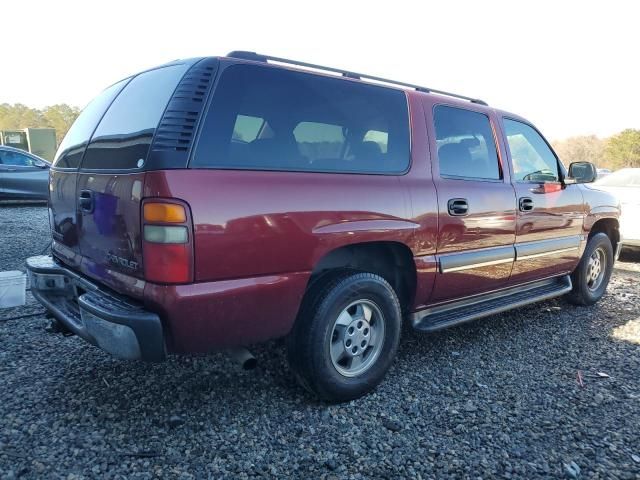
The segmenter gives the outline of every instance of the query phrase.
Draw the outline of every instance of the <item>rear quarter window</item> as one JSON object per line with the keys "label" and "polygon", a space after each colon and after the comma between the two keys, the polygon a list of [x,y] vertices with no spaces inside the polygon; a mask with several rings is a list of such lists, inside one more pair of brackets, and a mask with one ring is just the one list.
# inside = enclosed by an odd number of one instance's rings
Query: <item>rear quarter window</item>
{"label": "rear quarter window", "polygon": [[53,165],[60,168],[77,168],[79,165],[86,147],[98,123],[111,103],[129,80],[125,79],[109,87],[102,92],[85,107],[65,136],[58,149],[54,160]]}
{"label": "rear quarter window", "polygon": [[113,102],[98,125],[87,149],[82,165],[82,169],[133,169],[142,167],[146,159],[153,136],[164,111],[178,83],[189,67],[185,64],[179,64],[159,68],[139,74],[131,80]]}
{"label": "rear quarter window", "polygon": [[408,110],[405,92],[363,83],[276,68],[251,65],[232,65],[223,72],[213,98],[191,166],[203,168],[303,171],[349,173],[401,174],[407,170],[410,158]]}

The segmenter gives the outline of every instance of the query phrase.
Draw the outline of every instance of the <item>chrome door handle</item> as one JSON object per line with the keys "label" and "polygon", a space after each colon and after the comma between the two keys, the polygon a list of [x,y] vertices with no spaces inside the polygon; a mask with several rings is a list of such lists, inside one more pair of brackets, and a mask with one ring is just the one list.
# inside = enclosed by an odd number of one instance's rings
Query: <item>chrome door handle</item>
{"label": "chrome door handle", "polygon": [[533,210],[534,206],[534,203],[532,198],[528,197],[521,197],[519,200],[519,210],[524,212]]}
{"label": "chrome door handle", "polygon": [[468,214],[469,207],[466,199],[460,198],[455,198],[449,200],[447,204],[448,210],[449,215],[456,216],[463,216]]}

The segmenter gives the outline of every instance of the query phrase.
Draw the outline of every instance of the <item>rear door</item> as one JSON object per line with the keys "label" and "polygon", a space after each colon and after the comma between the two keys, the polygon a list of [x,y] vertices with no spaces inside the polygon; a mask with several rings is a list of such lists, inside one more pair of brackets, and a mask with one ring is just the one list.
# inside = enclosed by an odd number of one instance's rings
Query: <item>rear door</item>
{"label": "rear door", "polygon": [[52,249],[55,255],[72,267],[78,267],[80,263],[79,234],[78,221],[76,209],[76,187],[78,176],[78,168],[85,150],[98,123],[111,103],[126,84],[128,80],[124,80],[109,87],[102,92],[85,107],[68,132],[59,147],[50,171],[49,182],[49,214],[53,240]]}
{"label": "rear door", "polygon": [[190,65],[180,63],[162,67],[139,74],[126,85],[115,99],[97,126],[84,155],[78,174],[76,195],[78,223],[78,245],[82,260],[81,269],[84,273],[117,289],[130,282],[127,278],[143,278],[141,227],[140,213],[145,174],[145,164],[155,132],[174,90]]}
{"label": "rear door", "polygon": [[516,260],[510,282],[515,284],[571,272],[579,260],[584,214],[583,196],[578,185],[565,185],[561,183],[562,168],[558,159],[542,135],[531,125],[519,119],[503,118],[502,122],[510,159],[513,182],[518,201],[516,244]]}
{"label": "rear door", "polygon": [[470,105],[468,109],[452,105],[441,104],[427,107],[427,115],[431,115],[435,135],[430,135],[432,144],[431,148],[433,176],[438,198],[438,221],[437,250],[438,270],[431,302],[438,302],[485,292],[503,287],[508,282],[514,259],[515,221],[515,195],[506,170],[502,166],[502,155],[491,117],[483,110]]}

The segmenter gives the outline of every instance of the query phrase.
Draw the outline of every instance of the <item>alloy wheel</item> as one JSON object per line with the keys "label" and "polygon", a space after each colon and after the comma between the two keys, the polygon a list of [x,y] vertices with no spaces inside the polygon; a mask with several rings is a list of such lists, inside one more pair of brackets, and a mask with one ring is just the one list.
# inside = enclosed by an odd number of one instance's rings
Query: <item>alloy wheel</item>
{"label": "alloy wheel", "polygon": [[385,333],[385,320],[380,308],[373,301],[362,299],[353,302],[343,309],[334,322],[329,348],[333,366],[342,376],[353,377],[360,375],[366,371],[375,363],[381,352]]}

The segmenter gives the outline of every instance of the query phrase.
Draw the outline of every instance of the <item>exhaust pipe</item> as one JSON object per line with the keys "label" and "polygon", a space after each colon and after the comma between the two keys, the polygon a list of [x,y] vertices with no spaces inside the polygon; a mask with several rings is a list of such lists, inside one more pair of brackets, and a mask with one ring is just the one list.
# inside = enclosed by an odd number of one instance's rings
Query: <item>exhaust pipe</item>
{"label": "exhaust pipe", "polygon": [[257,364],[257,360],[249,350],[243,347],[236,347],[229,350],[229,354],[233,361],[239,365],[243,370],[251,370],[256,368]]}

